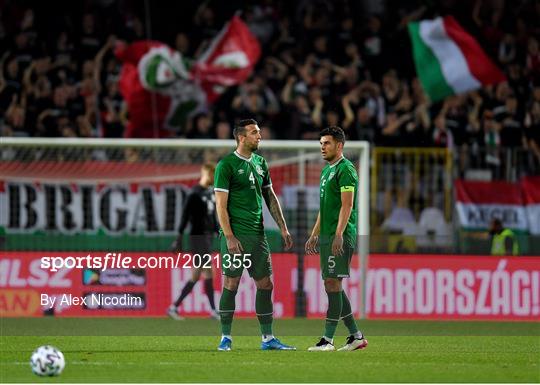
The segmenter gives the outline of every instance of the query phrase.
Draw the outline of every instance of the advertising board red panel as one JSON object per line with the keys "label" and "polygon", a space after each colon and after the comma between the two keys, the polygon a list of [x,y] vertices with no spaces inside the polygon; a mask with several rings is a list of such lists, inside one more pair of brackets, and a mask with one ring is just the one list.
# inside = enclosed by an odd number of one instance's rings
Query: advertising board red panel
{"label": "advertising board red panel", "polygon": [[369,318],[431,319],[518,320],[539,320],[540,312],[540,258],[536,257],[451,256],[431,255],[377,255],[370,258],[367,282],[367,310]]}
{"label": "advertising board red panel", "polygon": [[[538,320],[540,315],[540,258],[530,257],[452,256],[430,255],[370,255],[366,286],[367,317],[373,319],[401,319]],[[73,267],[60,269],[42,268],[43,257],[86,257],[89,253],[77,252],[0,252],[0,313],[1,317],[39,316],[52,306],[56,316],[162,316],[191,276],[191,269],[163,267],[146,268],[134,267],[95,269]],[[295,297],[297,285],[297,258],[295,254],[273,254],[274,288],[274,314],[276,318],[295,316]],[[306,309],[308,318],[324,318],[327,304],[317,256],[307,256],[304,263],[304,290],[307,300]],[[236,298],[236,317],[254,316],[256,287],[245,271]],[[210,310],[203,286],[199,283],[182,304],[182,314],[188,316],[206,316]],[[354,257],[351,269],[351,277],[343,282],[356,315],[360,312],[362,282],[358,259]],[[122,257],[145,258],[149,264],[152,259],[171,257],[172,253],[122,253]],[[217,304],[222,286],[222,276],[214,261],[214,294]],[[106,253],[91,252],[91,257],[102,256]]]}
{"label": "advertising board red panel", "polygon": [[[104,257],[107,253],[91,252],[0,252],[0,315],[4,317],[31,316],[39,316],[52,307],[56,316],[164,316],[167,308],[176,298],[184,285],[191,277],[189,258],[181,258],[180,268],[163,267],[141,268],[133,266],[129,268],[111,268],[105,269],[87,268],[86,258],[89,254],[93,261]],[[290,292],[292,274],[296,266],[296,254],[280,254],[274,258],[274,275],[280,278],[274,291],[274,310],[276,317],[289,317],[294,316],[295,297]],[[255,300],[256,288],[254,283],[245,272],[241,280],[236,300],[237,309],[236,316],[253,316],[255,312]],[[194,286],[193,294],[188,296],[182,304],[182,314],[188,316],[207,316],[210,309],[202,284]],[[144,260],[145,266],[154,266],[159,258],[176,258],[172,253],[135,253],[131,252],[121,254],[122,259],[132,258],[132,262]],[[54,269],[49,259],[49,268],[43,268],[43,258],[59,257],[73,262],[80,261],[79,265],[71,268]],[[212,259],[212,266],[214,273],[214,295],[217,304],[222,288],[222,276],[216,259]]]}

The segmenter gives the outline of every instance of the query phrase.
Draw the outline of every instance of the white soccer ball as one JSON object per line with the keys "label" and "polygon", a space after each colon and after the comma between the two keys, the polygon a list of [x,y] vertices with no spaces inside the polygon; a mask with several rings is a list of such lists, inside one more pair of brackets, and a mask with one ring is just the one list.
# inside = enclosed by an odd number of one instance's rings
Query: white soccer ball
{"label": "white soccer ball", "polygon": [[34,373],[39,376],[56,376],[61,374],[65,366],[65,358],[61,351],[54,347],[49,345],[45,345],[37,348],[32,354],[30,361],[30,365],[33,372]]}

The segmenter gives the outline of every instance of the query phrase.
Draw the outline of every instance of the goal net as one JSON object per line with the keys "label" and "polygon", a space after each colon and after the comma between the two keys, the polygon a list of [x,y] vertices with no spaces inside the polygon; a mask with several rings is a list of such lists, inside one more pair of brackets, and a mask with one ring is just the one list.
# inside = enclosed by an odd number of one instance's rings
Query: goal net
{"label": "goal net", "polygon": [[[217,161],[235,149],[235,142],[226,140],[64,139],[3,138],[0,142],[0,249],[4,261],[30,257],[92,255],[104,253],[145,256],[171,255],[171,244],[178,234],[184,200],[191,187],[198,182],[201,164]],[[296,247],[287,253],[283,249],[279,230],[265,207],[264,214],[265,231],[271,248],[275,280],[279,273],[287,276],[286,296],[293,297],[282,309],[282,316],[319,314],[325,306],[324,297],[310,298],[320,293],[321,283],[318,256],[303,256],[303,247],[316,218],[319,207],[319,176],[324,165],[317,142],[293,141],[262,141],[259,153],[268,161],[274,189],[280,200],[287,223]],[[358,209],[358,257],[353,266],[354,281],[359,288],[361,268],[366,262],[369,230],[368,193],[369,147],[365,142],[347,142],[343,154],[357,166],[359,174]],[[137,276],[144,276],[145,290],[164,290],[167,304],[188,277],[190,272],[177,267],[169,270],[160,282],[151,283],[152,272],[147,269],[117,270],[107,278],[116,285],[123,280],[137,282]],[[105,273],[95,270],[82,271],[84,284],[86,275],[99,282]],[[192,302],[190,311],[195,315],[207,308],[202,294],[201,305]],[[359,289],[354,307],[360,313],[361,297]],[[146,293],[146,315],[150,306],[149,299],[155,293]],[[69,274],[79,274],[74,267]],[[21,261],[23,265],[33,262]],[[103,284],[104,291],[109,285]]]}

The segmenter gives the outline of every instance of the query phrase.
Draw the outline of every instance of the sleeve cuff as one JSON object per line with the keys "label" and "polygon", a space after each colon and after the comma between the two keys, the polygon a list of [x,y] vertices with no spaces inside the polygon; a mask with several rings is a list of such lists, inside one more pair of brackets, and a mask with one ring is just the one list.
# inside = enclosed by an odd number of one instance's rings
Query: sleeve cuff
{"label": "sleeve cuff", "polygon": [[218,188],[214,188],[214,191],[227,192],[228,194],[229,190],[228,189]]}
{"label": "sleeve cuff", "polygon": [[270,183],[270,184],[262,186],[262,188],[268,188],[272,187],[272,183]]}

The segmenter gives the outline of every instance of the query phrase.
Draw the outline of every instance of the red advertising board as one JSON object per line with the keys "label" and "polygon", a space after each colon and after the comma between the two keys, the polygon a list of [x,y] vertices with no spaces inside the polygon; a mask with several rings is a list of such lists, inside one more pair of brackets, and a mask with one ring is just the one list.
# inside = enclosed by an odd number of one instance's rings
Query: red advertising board
{"label": "red advertising board", "polygon": [[[53,307],[56,316],[164,316],[167,308],[176,298],[184,285],[191,277],[191,268],[109,268],[105,270],[84,268],[88,254],[94,259],[104,257],[107,253],[91,252],[0,252],[0,316],[41,316],[44,311]],[[292,274],[296,266],[296,254],[279,254],[274,257],[274,275],[280,279],[274,290],[274,310],[276,317],[289,317],[294,316],[295,297],[290,291]],[[254,283],[245,272],[236,297],[237,316],[252,316],[255,312],[255,300],[256,288]],[[182,304],[182,314],[189,316],[207,316],[210,309],[203,287],[200,283],[194,287],[193,294],[188,296]],[[42,257],[60,257],[72,261],[79,257],[80,265],[73,268],[61,268],[55,271],[50,268],[42,268]],[[171,253],[131,253],[122,253],[122,258],[130,257],[133,261],[144,259],[149,266],[159,258],[171,258]],[[212,264],[214,272],[214,285],[216,304],[222,289],[222,276],[215,259]],[[182,258],[180,266],[190,266],[189,258]]]}
{"label": "red advertising board", "polygon": [[538,321],[540,314],[540,258],[536,257],[451,256],[431,255],[377,255],[370,258],[369,269],[367,280],[367,310],[369,318],[432,319],[519,320]]}
{"label": "red advertising board", "polygon": [[[419,255],[370,255],[366,286],[367,317],[374,319],[438,319],[517,320],[538,320],[540,315],[540,257],[502,257]],[[164,316],[168,305],[173,302],[183,286],[192,276],[189,268],[118,268],[112,269],[64,268],[54,271],[42,267],[42,257],[86,257],[90,253],[78,252],[0,252],[0,317],[41,316],[54,299],[54,311],[56,316]],[[294,316],[297,281],[297,259],[295,254],[273,254],[274,288],[274,314],[277,318]],[[307,300],[307,316],[311,318],[323,318],[326,312],[327,300],[320,274],[318,256],[307,256],[304,265],[304,289]],[[236,299],[237,317],[254,316],[256,287],[245,271]],[[182,314],[189,316],[208,316],[209,306],[203,287],[200,283],[182,303]],[[355,314],[359,314],[362,285],[358,259],[354,257],[350,278],[344,281],[344,287],[348,294]],[[122,253],[122,257],[145,258],[171,257],[171,253]],[[216,303],[222,288],[222,276],[214,261],[214,284]],[[91,257],[102,256],[106,253],[91,252]],[[81,298],[86,303],[77,303],[75,298]]]}

